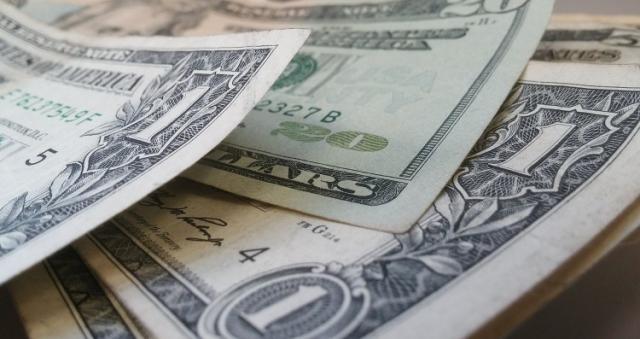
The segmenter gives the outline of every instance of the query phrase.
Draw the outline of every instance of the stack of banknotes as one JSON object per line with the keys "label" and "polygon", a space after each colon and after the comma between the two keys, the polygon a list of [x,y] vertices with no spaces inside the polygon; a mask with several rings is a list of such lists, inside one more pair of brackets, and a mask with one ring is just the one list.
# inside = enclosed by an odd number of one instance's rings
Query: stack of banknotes
{"label": "stack of banknotes", "polygon": [[552,16],[553,0],[14,0],[0,6],[0,282],[8,289],[28,337],[103,338],[353,338],[360,337],[429,338],[498,337],[505,334],[562,290],[640,224],[640,176],[640,18]]}

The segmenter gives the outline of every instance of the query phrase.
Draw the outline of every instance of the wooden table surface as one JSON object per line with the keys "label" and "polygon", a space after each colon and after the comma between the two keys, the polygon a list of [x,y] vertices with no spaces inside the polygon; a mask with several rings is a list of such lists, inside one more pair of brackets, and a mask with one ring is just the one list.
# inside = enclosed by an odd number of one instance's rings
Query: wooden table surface
{"label": "wooden table surface", "polygon": [[556,12],[577,12],[601,14],[613,14],[636,15],[640,15],[640,0],[556,0]]}
{"label": "wooden table surface", "polygon": [[[510,335],[509,339],[561,338],[565,339],[616,338],[640,338],[640,242],[623,245],[619,247],[553,301],[539,311]],[[640,0],[556,0],[556,13],[579,13],[640,15]],[[26,338],[24,332],[5,289],[0,286],[0,338]]]}

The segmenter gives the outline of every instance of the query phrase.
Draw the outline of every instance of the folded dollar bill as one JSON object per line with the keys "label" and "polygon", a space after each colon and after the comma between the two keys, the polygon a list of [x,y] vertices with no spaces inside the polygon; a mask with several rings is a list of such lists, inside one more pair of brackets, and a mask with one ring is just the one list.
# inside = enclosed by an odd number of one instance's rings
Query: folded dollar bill
{"label": "folded dollar bill", "polygon": [[[505,103],[501,111],[434,204],[407,233],[397,235],[362,229],[254,202],[184,181],[174,181],[75,244],[81,255],[119,299],[153,333],[201,337],[297,336],[338,337],[383,336],[413,337],[460,338],[478,332],[566,265],[582,258],[578,272],[636,227],[635,223],[614,221],[637,199],[640,185],[634,174],[639,161],[640,87],[638,67],[626,66],[532,63]],[[589,248],[593,254],[579,258]]]}
{"label": "folded dollar bill", "polygon": [[[496,112],[535,49],[551,11],[554,1],[496,0],[449,1],[400,0],[363,2],[323,0],[314,2],[230,1],[196,1],[187,3],[167,1],[58,1],[55,23],[64,28],[94,34],[193,35],[283,27],[310,27],[314,32],[287,69],[244,122],[217,148],[184,175],[190,178],[241,195],[331,219],[390,232],[405,232],[436,197]],[[130,20],[136,17],[149,17],[145,20]]]}
{"label": "folded dollar bill", "polygon": [[286,30],[192,39],[146,38],[115,39],[83,38],[64,34],[30,20],[3,3],[0,7],[0,160],[0,265],[0,283],[5,281],[110,218],[187,168],[218,144],[241,120],[283,70],[308,34],[302,30]]}

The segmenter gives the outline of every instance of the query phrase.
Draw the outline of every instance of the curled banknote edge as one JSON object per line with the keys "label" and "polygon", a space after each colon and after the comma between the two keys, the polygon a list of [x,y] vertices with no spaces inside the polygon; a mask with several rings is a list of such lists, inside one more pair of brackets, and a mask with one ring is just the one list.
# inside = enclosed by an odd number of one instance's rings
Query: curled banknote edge
{"label": "curled banknote edge", "polygon": [[[145,0],[91,2],[63,0],[44,1],[40,10],[33,6],[24,9],[38,15],[53,13],[47,20],[66,29],[92,34],[145,35],[195,35],[286,27],[307,27],[312,29],[312,35],[284,73],[238,128],[220,145],[184,175],[194,180],[238,194],[288,208],[359,226],[398,233],[408,230],[436,197],[494,115],[531,56],[543,32],[553,6],[552,0],[474,0],[470,1],[422,0],[361,1],[331,0],[283,2],[265,1],[205,1],[181,2]],[[148,20],[130,20],[144,15]]]}
{"label": "curled banknote edge", "polygon": [[196,162],[224,138],[237,125],[280,74],[308,35],[306,30],[279,30],[202,38],[86,38],[61,32],[34,22],[4,3],[0,8],[0,81],[0,188],[0,282],[4,282],[128,207]]}

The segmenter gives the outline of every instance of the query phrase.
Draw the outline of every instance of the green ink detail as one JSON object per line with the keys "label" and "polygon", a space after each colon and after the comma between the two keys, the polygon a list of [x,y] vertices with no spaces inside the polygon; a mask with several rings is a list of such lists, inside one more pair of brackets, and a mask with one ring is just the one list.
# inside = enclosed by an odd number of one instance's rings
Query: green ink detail
{"label": "green ink detail", "polygon": [[343,132],[338,132],[327,137],[326,142],[330,145],[346,149],[364,152],[373,152],[381,150],[387,147],[388,143],[387,139],[383,137],[367,133],[352,131],[341,131]]}
{"label": "green ink detail", "polygon": [[279,125],[281,128],[273,130],[270,135],[278,136],[276,135],[281,134],[293,140],[303,142],[315,142],[323,140],[325,137],[331,133],[331,130],[323,127],[308,124],[293,122],[287,121],[289,122],[283,122]]}
{"label": "green ink detail", "polygon": [[298,53],[293,58],[284,71],[276,81],[271,89],[273,90],[277,90],[299,84],[303,82],[316,72],[318,65],[317,61],[310,55],[306,54]]}

